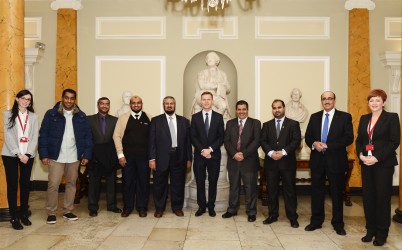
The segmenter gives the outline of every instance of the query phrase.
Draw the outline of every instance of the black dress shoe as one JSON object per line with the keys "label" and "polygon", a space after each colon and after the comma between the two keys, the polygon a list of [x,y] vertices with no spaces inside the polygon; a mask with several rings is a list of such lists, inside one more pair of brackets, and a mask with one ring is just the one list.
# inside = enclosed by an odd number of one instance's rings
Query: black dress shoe
{"label": "black dress shoe", "polygon": [[198,209],[195,214],[196,217],[198,217],[205,213],[206,211],[206,209],[204,208],[198,208]]}
{"label": "black dress shoe", "polygon": [[310,224],[305,227],[305,231],[314,231],[314,230],[322,228],[322,226],[320,225],[316,225]]}
{"label": "black dress shoe", "polygon": [[264,224],[272,224],[272,223],[277,221],[278,220],[277,217],[270,216],[264,220],[263,223]]}
{"label": "black dress shoe", "polygon": [[236,213],[227,212],[223,214],[222,217],[223,218],[230,218],[237,215],[237,213]]}
{"label": "black dress shoe", "polygon": [[386,240],[385,239],[381,239],[377,238],[373,241],[373,245],[376,246],[383,246],[385,244]]}
{"label": "black dress shoe", "polygon": [[128,217],[131,213],[131,211],[124,209],[123,210],[121,214],[121,217]]}
{"label": "black dress shoe", "polygon": [[375,235],[371,234],[368,234],[368,233],[363,237],[361,239],[362,242],[367,242],[365,243],[370,242],[373,240],[373,239]]}
{"label": "black dress shoe", "polygon": [[299,224],[297,220],[290,220],[291,227],[294,228],[298,228],[299,226]]}
{"label": "black dress shoe", "polygon": [[18,230],[22,230],[23,228],[23,227],[20,222],[19,219],[11,219],[10,221],[12,225],[13,229]]}
{"label": "black dress shoe", "polygon": [[32,225],[31,221],[29,220],[28,215],[23,215],[21,218],[22,225],[23,223],[25,226],[29,226]]}
{"label": "black dress shoe", "polygon": [[147,211],[143,210],[140,210],[139,213],[139,217],[143,218],[146,217],[147,217]]}
{"label": "black dress shoe", "polygon": [[208,209],[209,216],[211,217],[215,217],[216,215],[216,213],[214,209],[212,208],[213,209]]}
{"label": "black dress shoe", "polygon": [[342,228],[338,228],[340,229],[335,229],[335,230],[338,235],[345,236],[346,235],[346,231]]}
{"label": "black dress shoe", "polygon": [[89,212],[89,216],[94,217],[96,217],[98,214],[98,212],[94,210],[90,210]]}
{"label": "black dress shoe", "polygon": [[114,213],[122,213],[123,212],[122,209],[121,209],[117,207],[116,207],[112,209],[108,209],[106,210]]}
{"label": "black dress shoe", "polygon": [[248,215],[248,222],[252,222],[256,221],[256,215]]}

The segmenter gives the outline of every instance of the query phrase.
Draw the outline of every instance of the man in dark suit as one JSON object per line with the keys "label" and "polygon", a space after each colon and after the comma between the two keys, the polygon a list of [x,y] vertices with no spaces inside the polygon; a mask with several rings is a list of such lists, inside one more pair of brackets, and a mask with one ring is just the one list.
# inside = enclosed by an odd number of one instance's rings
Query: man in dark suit
{"label": "man in dark suit", "polygon": [[153,171],[153,196],[156,210],[154,214],[155,218],[161,218],[165,209],[169,186],[167,182],[170,176],[170,193],[171,207],[176,216],[183,217],[184,191],[186,170],[191,167],[192,157],[192,149],[190,141],[190,124],[188,120],[182,116],[175,114],[175,100],[173,96],[168,96],[163,99],[163,106],[165,113],[155,117],[151,121],[149,139],[149,166]]}
{"label": "man in dark suit", "polygon": [[257,180],[259,165],[258,149],[260,145],[259,140],[260,139],[261,125],[260,121],[252,118],[248,117],[248,103],[242,99],[236,103],[236,112],[237,118],[231,120],[227,122],[224,140],[224,145],[228,154],[227,166],[230,185],[229,200],[229,206],[226,213],[222,214],[222,218],[229,218],[236,215],[240,205],[240,195],[241,181],[242,179],[245,192],[246,210],[249,222],[254,222],[256,219],[257,187]]}
{"label": "man in dark suit", "polygon": [[[205,213],[207,207],[210,216],[215,218],[216,214],[214,209],[217,191],[217,183],[220,170],[221,152],[220,148],[223,143],[224,137],[224,124],[222,115],[212,110],[213,98],[213,94],[209,91],[201,93],[201,101],[202,111],[196,113],[192,116],[191,127],[191,141],[194,147],[194,171],[197,187],[197,202],[199,207],[195,215],[198,217]],[[205,188],[206,172],[208,172],[208,180],[209,184],[208,189],[208,204],[206,200]]]}
{"label": "man in dark suit", "polygon": [[263,221],[263,224],[270,224],[276,221],[279,215],[279,204],[278,197],[280,180],[282,183],[283,191],[283,195],[285,203],[286,216],[290,221],[291,227],[295,228],[299,228],[297,209],[297,198],[295,190],[296,168],[296,159],[295,150],[299,147],[301,140],[301,132],[299,123],[289,118],[285,117],[285,103],[281,100],[275,99],[272,104],[273,119],[263,124],[261,139],[261,146],[266,154],[264,164],[267,181],[268,201],[269,215],[267,219]]}
{"label": "man in dark suit", "polygon": [[104,175],[106,179],[106,190],[107,210],[116,213],[120,213],[123,211],[116,206],[115,186],[116,170],[118,163],[116,152],[113,140],[113,134],[117,120],[117,118],[108,114],[110,109],[110,100],[106,97],[101,97],[97,103],[98,113],[87,117],[92,132],[93,148],[93,159],[88,163],[89,179],[88,202],[89,215],[93,217],[97,216],[99,207],[98,203],[99,199],[101,183],[101,179]]}
{"label": "man in dark suit", "polygon": [[346,147],[353,142],[354,135],[351,114],[340,111],[334,108],[336,100],[335,94],[330,91],[326,91],[321,96],[321,101],[324,111],[317,112],[311,115],[307,128],[305,136],[306,143],[311,149],[310,160],[310,164],[312,183],[312,193],[311,204],[312,214],[310,224],[305,227],[305,231],[313,231],[322,227],[325,215],[324,209],[325,189],[326,178],[328,178],[332,200],[332,218],[331,223],[338,235],[347,235],[344,229],[343,214],[343,192],[345,185],[345,174],[348,168],[348,160]]}

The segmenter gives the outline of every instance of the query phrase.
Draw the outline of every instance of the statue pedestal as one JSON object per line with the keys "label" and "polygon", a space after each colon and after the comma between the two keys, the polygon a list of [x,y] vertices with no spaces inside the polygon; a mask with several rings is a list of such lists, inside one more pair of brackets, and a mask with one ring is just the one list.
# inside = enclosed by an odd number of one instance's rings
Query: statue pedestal
{"label": "statue pedestal", "polygon": [[[223,146],[221,148],[222,159],[221,157],[220,171],[217,186],[217,195],[215,205],[215,211],[219,212],[226,211],[228,206],[229,192],[229,182],[227,176],[227,170],[226,166],[227,162],[227,153]],[[198,208],[197,199],[197,190],[196,181],[192,170],[192,177],[190,181],[185,185],[185,202],[184,206],[188,208]],[[208,202],[208,178],[207,176],[206,185],[206,196]]]}

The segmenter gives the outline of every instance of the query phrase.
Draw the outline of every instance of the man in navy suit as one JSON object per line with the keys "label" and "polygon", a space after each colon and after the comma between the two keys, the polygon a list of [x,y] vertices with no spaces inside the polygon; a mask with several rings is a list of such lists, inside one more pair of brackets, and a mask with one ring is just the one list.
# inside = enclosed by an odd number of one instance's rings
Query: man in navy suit
{"label": "man in navy suit", "polygon": [[92,133],[93,145],[93,156],[92,160],[88,162],[89,178],[88,203],[89,215],[93,217],[97,216],[99,207],[98,203],[100,194],[102,176],[104,176],[106,180],[106,188],[107,210],[116,213],[120,213],[123,211],[116,206],[115,184],[116,174],[116,170],[118,166],[118,161],[113,139],[113,133],[116,125],[117,119],[116,117],[109,115],[110,105],[110,100],[106,97],[100,97],[97,103],[98,113],[87,117]]}
{"label": "man in navy suit", "polygon": [[269,215],[267,219],[263,221],[263,224],[270,224],[276,221],[279,215],[279,204],[278,197],[280,180],[282,183],[283,191],[283,195],[285,203],[286,216],[290,221],[291,227],[298,228],[299,224],[297,220],[298,216],[296,211],[297,207],[297,200],[295,188],[296,176],[296,157],[295,150],[299,147],[301,140],[301,132],[299,122],[285,117],[285,103],[281,100],[277,99],[272,102],[272,111],[274,119],[264,123],[261,136],[261,146],[265,154],[264,166],[267,179],[268,201]]}
{"label": "man in navy suit", "polygon": [[[220,170],[221,152],[220,147],[222,146],[224,138],[224,124],[222,115],[212,110],[213,98],[213,93],[206,91],[201,94],[201,101],[202,111],[196,113],[192,116],[191,127],[191,141],[194,147],[194,171],[197,187],[197,202],[199,207],[194,216],[200,216],[206,212],[206,208],[208,208],[208,212],[211,217],[215,217],[216,213],[214,209],[217,191],[217,183]],[[206,200],[205,188],[206,172],[208,172],[208,203]]]}
{"label": "man in navy suit", "polygon": [[162,217],[166,206],[166,202],[168,194],[168,179],[170,175],[170,191],[171,207],[176,216],[184,216],[183,210],[184,198],[184,191],[186,170],[191,167],[192,157],[192,150],[190,140],[190,124],[188,120],[182,116],[175,114],[175,100],[173,96],[168,96],[163,99],[163,106],[165,113],[155,117],[151,121],[149,139],[149,166],[153,171],[153,196],[156,210],[154,214],[156,218]]}
{"label": "man in navy suit", "polygon": [[348,160],[346,147],[352,143],[354,138],[352,119],[351,114],[334,109],[336,98],[334,93],[330,91],[326,91],[321,96],[321,101],[324,111],[317,112],[311,115],[307,128],[305,136],[306,143],[311,149],[310,160],[310,164],[312,183],[312,193],[311,204],[312,214],[310,224],[305,227],[305,231],[313,231],[322,227],[325,215],[324,209],[325,189],[326,177],[329,182],[332,201],[332,218],[331,223],[338,235],[347,235],[344,229],[343,214],[343,192],[345,185],[345,177],[348,167]]}

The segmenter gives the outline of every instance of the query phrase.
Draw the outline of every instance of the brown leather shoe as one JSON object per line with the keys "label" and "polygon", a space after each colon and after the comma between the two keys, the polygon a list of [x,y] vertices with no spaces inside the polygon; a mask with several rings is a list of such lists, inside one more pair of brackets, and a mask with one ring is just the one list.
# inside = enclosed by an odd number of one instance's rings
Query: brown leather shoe
{"label": "brown leather shoe", "polygon": [[173,211],[175,215],[179,217],[183,217],[184,215],[183,211],[181,210],[177,210]]}
{"label": "brown leather shoe", "polygon": [[143,217],[142,218],[147,216],[147,212],[148,211],[143,210],[139,211],[139,217]]}
{"label": "brown leather shoe", "polygon": [[124,209],[123,210],[122,214],[121,212],[121,217],[128,217],[131,213],[131,211]]}
{"label": "brown leather shoe", "polygon": [[163,211],[155,211],[154,216],[154,217],[159,218],[161,218],[163,215]]}

